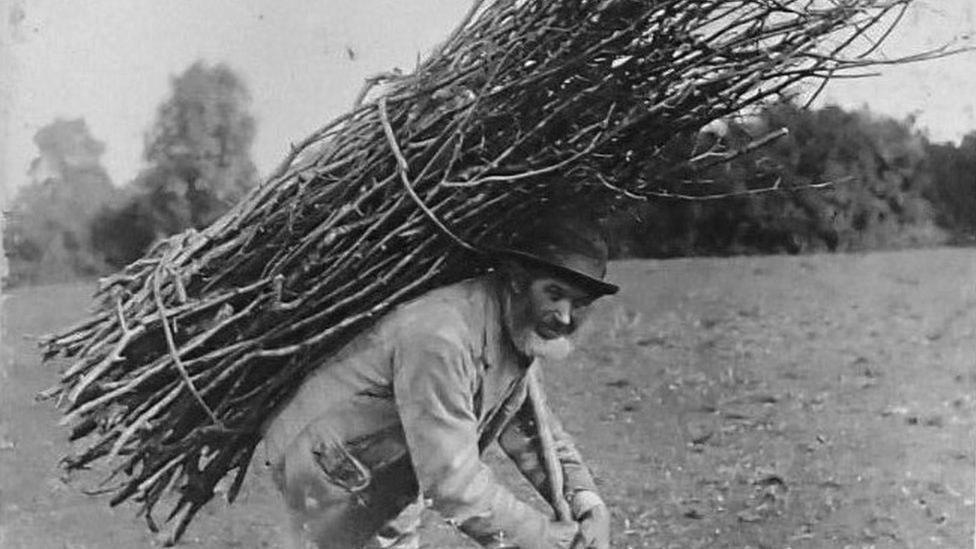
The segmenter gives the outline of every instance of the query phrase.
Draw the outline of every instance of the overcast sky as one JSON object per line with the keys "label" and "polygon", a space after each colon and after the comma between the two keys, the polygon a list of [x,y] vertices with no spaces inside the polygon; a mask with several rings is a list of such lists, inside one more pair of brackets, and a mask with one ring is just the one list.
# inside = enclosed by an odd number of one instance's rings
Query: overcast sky
{"label": "overcast sky", "polygon": [[[58,117],[85,117],[94,136],[108,146],[103,161],[116,185],[130,181],[141,167],[142,135],[154,119],[155,109],[169,93],[169,79],[199,58],[212,63],[225,62],[243,76],[252,94],[251,111],[259,121],[253,156],[260,172],[267,175],[284,155],[289,143],[300,139],[349,107],[365,77],[397,66],[409,71],[421,54],[447,35],[470,4],[465,0],[0,0],[3,11],[0,89],[3,130],[0,134],[0,174],[7,189],[25,183],[28,164],[37,153],[31,140],[36,130]],[[867,105],[874,111],[901,117],[913,114],[934,140],[957,140],[965,133],[976,130],[976,55],[969,54],[946,60],[884,69],[884,75],[870,80],[849,80],[833,82],[819,101],[850,107]],[[909,53],[957,38],[970,45],[976,44],[976,0],[916,0],[916,5],[889,42],[888,55]]]}

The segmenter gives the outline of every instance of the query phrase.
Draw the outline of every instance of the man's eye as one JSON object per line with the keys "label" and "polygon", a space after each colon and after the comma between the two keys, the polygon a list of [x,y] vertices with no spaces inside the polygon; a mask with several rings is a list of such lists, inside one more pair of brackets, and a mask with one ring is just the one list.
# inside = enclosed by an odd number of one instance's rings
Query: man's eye
{"label": "man's eye", "polygon": [[551,300],[556,301],[563,299],[565,295],[559,288],[555,287],[550,287],[547,292]]}
{"label": "man's eye", "polygon": [[593,298],[586,297],[588,298],[583,298],[575,300],[573,303],[574,308],[582,309],[590,306],[594,300]]}

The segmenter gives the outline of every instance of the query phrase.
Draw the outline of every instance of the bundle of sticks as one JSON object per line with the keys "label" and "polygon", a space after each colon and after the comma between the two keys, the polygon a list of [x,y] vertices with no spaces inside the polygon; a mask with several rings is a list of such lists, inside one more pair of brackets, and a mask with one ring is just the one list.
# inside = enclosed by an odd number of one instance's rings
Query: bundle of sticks
{"label": "bundle of sticks", "polygon": [[295,146],[276,173],[210,227],[177,235],[157,244],[146,256],[101,282],[92,314],[80,324],[44,340],[45,355],[70,358],[57,386],[45,394],[58,399],[79,449],[63,462],[72,470],[100,461],[111,464],[112,505],[133,498],[154,531],[153,509],[168,493],[172,498],[170,541],[176,540],[225,476],[231,502],[239,491],[266,418],[291,395],[308,372],[369,323],[400,302],[440,284],[475,274],[487,266],[478,250],[512,237],[521,221],[553,205],[569,202],[610,208],[620,201],[708,193],[694,178],[700,170],[736,155],[735,150],[691,158],[683,144],[703,126],[785,92],[804,79],[816,84],[871,64],[866,57],[912,0],[501,0],[475,4],[454,33],[409,75],[382,75],[370,81],[383,86],[365,90],[354,108]]}

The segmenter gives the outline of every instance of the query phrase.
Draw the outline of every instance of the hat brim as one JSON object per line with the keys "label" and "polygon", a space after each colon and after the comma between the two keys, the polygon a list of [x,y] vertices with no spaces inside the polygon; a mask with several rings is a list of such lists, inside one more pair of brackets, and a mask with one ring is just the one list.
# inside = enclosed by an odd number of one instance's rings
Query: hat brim
{"label": "hat brim", "polygon": [[575,284],[591,295],[596,296],[615,295],[619,290],[618,286],[580,272],[553,263],[535,255],[517,250],[507,249],[492,249],[491,253],[496,256],[513,258],[526,264],[537,267]]}

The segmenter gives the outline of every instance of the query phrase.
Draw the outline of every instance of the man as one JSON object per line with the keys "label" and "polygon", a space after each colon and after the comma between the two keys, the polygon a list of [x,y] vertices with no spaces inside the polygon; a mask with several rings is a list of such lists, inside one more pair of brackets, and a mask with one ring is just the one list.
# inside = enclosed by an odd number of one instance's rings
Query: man
{"label": "man", "polygon": [[[532,401],[526,398],[530,367],[536,359],[563,359],[573,349],[573,337],[595,298],[617,292],[617,287],[604,281],[608,247],[592,223],[576,218],[544,219],[514,247],[496,252],[500,264],[492,273],[438,289],[394,310],[315,370],[295,395],[267,425],[265,439],[269,463],[289,513],[293,546],[306,548],[415,547],[420,508],[426,504],[484,547],[533,549],[609,547],[609,513],[571,439],[548,412],[543,415],[563,477],[562,494],[552,494]],[[555,521],[515,497],[480,459],[481,453],[495,440],[546,499],[566,497],[573,521]]]}

